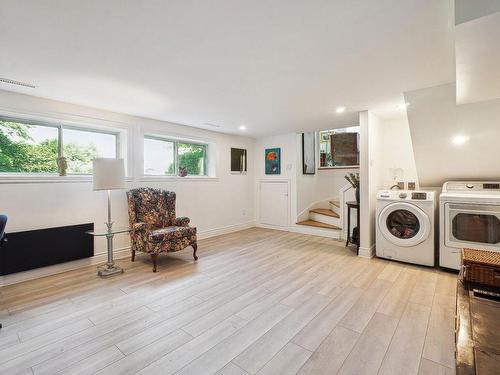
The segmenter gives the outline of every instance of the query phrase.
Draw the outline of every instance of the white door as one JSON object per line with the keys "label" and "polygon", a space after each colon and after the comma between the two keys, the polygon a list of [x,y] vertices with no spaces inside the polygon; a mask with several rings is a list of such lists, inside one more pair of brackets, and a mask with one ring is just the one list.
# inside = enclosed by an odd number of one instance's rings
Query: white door
{"label": "white door", "polygon": [[288,182],[274,182],[260,181],[260,222],[261,224],[285,227],[288,227],[289,205],[288,186]]}

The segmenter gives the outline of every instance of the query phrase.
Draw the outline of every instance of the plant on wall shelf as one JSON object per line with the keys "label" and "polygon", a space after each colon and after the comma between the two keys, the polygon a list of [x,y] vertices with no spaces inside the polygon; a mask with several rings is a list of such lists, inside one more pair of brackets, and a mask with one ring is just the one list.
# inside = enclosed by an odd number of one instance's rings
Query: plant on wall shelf
{"label": "plant on wall shelf", "polygon": [[359,204],[360,198],[359,190],[360,186],[360,182],[359,173],[347,173],[349,174],[345,175],[345,179],[349,182],[355,191],[356,200]]}

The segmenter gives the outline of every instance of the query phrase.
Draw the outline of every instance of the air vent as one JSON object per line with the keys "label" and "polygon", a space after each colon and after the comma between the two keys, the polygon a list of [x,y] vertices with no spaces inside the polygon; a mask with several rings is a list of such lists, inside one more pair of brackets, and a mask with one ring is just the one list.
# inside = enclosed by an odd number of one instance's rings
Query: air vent
{"label": "air vent", "polygon": [[216,124],[210,123],[205,123],[202,125],[207,126],[213,127],[217,128],[220,128],[221,126]]}
{"label": "air vent", "polygon": [[31,88],[36,88],[36,86],[32,84],[14,80],[6,78],[1,78],[0,76],[0,82],[4,83],[9,84],[26,87]]}

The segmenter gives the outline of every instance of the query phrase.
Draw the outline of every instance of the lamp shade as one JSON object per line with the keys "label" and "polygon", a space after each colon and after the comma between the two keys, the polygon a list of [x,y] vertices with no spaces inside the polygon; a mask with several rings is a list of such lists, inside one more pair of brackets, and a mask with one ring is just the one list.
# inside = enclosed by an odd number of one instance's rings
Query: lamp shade
{"label": "lamp shade", "polygon": [[107,158],[97,158],[93,160],[93,190],[106,190],[125,189],[125,174],[124,161],[123,159]]}

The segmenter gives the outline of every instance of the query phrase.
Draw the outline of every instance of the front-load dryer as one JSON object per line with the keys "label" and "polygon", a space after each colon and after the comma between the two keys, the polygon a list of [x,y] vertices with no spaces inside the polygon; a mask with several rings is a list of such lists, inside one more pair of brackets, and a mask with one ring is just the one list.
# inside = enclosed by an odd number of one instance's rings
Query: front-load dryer
{"label": "front-load dryer", "polygon": [[435,261],[435,201],[434,192],[430,191],[380,191],[377,195],[376,228],[376,253],[378,257],[434,267]]}

